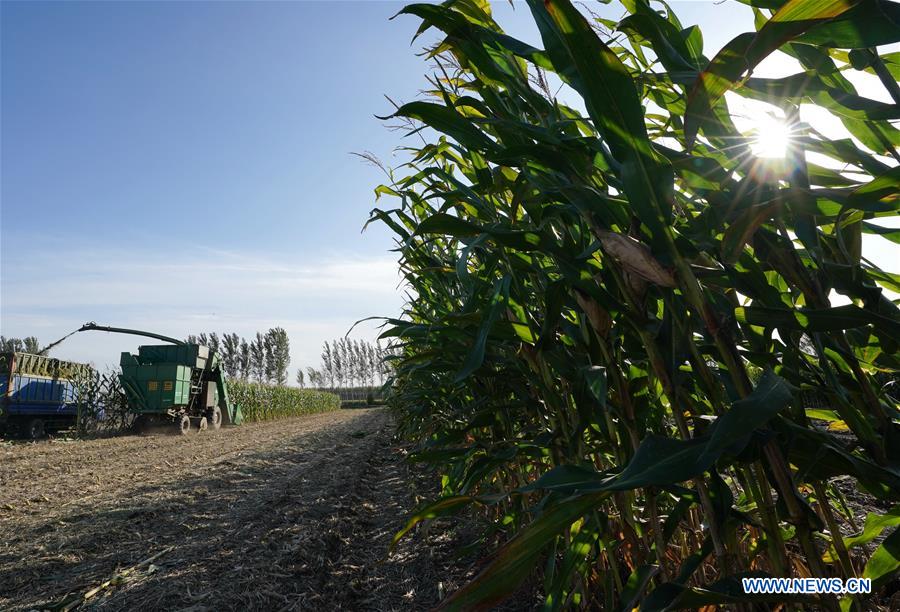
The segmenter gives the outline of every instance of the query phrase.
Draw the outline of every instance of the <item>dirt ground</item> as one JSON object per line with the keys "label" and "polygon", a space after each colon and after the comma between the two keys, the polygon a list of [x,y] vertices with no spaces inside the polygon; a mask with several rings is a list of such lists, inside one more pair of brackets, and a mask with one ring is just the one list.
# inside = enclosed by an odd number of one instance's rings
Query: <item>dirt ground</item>
{"label": "dirt ground", "polygon": [[432,607],[474,573],[473,561],[454,558],[452,551],[462,536],[454,530],[432,529],[403,541],[389,558],[386,553],[390,539],[430,485],[403,461],[404,448],[395,444],[390,416],[382,409],[348,410],[178,437],[165,435],[132,436],[86,441],[0,444],[0,610],[62,609],[269,610],[420,610]]}

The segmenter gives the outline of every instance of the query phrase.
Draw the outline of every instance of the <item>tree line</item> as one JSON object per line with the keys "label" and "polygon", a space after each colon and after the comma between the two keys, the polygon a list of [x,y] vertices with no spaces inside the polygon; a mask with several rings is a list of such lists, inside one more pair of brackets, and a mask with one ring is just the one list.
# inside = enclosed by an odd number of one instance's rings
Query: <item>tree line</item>
{"label": "tree line", "polygon": [[186,342],[205,345],[218,354],[226,374],[230,378],[279,385],[286,385],[288,381],[288,368],[290,364],[290,344],[288,334],[283,328],[276,327],[263,332],[258,332],[249,340],[235,333],[225,333],[221,335],[214,332],[188,336]]}
{"label": "tree line", "polygon": [[20,352],[36,354],[40,351],[40,346],[36,337],[32,336],[21,338],[8,338],[4,336],[0,336],[0,352]]}
{"label": "tree line", "polygon": [[[218,355],[228,378],[286,386],[289,378],[290,354],[290,341],[287,333],[282,327],[275,327],[263,332],[258,332],[248,339],[236,333],[202,333],[189,335],[186,339],[188,343],[205,345]],[[393,349],[363,340],[353,340],[345,337],[323,343],[320,368],[298,368],[295,379],[298,385],[326,389],[356,388],[382,386],[391,373],[390,356],[394,354]],[[37,337],[11,338],[0,336],[0,352],[23,352],[37,354],[41,349]]]}
{"label": "tree line", "polygon": [[370,387],[383,385],[391,373],[389,357],[394,353],[392,348],[362,340],[352,340],[345,337],[338,339],[324,342],[321,357],[321,364],[319,368],[307,367],[305,374],[301,368],[297,370],[296,381],[301,387],[308,385],[318,388],[335,389],[351,387]]}

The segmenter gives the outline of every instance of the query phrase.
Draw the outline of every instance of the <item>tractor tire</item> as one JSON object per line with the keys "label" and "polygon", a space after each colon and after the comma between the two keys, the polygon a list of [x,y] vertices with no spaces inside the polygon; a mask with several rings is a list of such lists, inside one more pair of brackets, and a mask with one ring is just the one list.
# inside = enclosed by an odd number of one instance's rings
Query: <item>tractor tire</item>
{"label": "tractor tire", "polygon": [[186,414],[176,418],[175,425],[176,433],[182,435],[188,435],[191,430],[191,422],[190,418]]}
{"label": "tractor tire", "polygon": [[46,435],[45,423],[42,419],[32,418],[27,423],[24,429],[24,433],[26,437],[33,440],[37,440],[45,437]]}
{"label": "tractor tire", "polygon": [[209,427],[213,430],[217,430],[221,428],[222,422],[222,414],[221,410],[219,406],[215,406],[209,411],[207,415],[207,419]]}
{"label": "tractor tire", "polygon": [[199,431],[206,431],[208,427],[208,421],[206,417],[201,417],[198,421],[198,427]]}

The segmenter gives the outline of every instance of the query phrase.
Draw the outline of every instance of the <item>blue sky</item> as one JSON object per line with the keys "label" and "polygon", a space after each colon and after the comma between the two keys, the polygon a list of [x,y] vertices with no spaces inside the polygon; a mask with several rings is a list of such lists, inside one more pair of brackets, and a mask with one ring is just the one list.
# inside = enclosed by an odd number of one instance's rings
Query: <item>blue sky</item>
{"label": "blue sky", "polygon": [[[415,55],[428,38],[409,44],[419,21],[409,16],[388,21],[404,4],[397,2],[97,2],[2,2],[2,126],[0,170],[0,331],[7,336],[35,335],[47,343],[87,321],[139,327],[177,336],[204,331],[235,331],[244,335],[279,324],[291,335],[293,367],[316,365],[321,342],[343,334],[356,319],[398,313],[401,303],[388,233],[378,226],[359,233],[374,203],[373,189],[381,180],[380,172],[350,155],[350,151],[371,151],[392,165],[403,161],[391,153],[403,140],[373,116],[390,110],[385,94],[398,101],[410,101],[425,84],[426,63]],[[748,7],[734,2],[717,5],[706,1],[673,3],[683,23],[707,25],[707,55],[753,23]],[[53,353],[61,357],[115,365],[120,350],[134,349],[138,339],[94,333],[75,336]],[[526,6],[495,3],[498,21],[513,35],[538,43]],[[600,13],[616,19],[622,10],[597,4]],[[373,338],[374,328],[363,326],[357,334]]]}

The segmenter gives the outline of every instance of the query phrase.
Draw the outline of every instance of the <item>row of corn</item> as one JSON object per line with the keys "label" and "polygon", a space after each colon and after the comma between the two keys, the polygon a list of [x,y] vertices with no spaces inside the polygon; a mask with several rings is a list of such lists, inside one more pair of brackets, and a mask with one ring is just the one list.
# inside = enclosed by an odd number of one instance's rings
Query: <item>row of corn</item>
{"label": "row of corn", "polygon": [[341,405],[340,398],[334,394],[311,389],[305,389],[239,381],[229,381],[228,386],[231,400],[239,405],[246,421],[262,421],[285,417],[314,414],[339,409]]}

